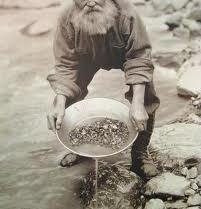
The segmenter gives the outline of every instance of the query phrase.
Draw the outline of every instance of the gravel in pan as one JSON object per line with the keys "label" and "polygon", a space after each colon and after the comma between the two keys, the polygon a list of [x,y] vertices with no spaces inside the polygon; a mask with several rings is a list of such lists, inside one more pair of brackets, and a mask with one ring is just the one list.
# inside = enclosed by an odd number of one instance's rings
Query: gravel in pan
{"label": "gravel in pan", "polygon": [[88,125],[81,126],[77,127],[71,131],[69,135],[70,137],[70,141],[73,146],[78,146],[84,144],[90,144],[99,145],[103,147],[109,147],[113,149],[120,149],[129,139],[129,133],[127,125],[121,121],[107,118],[96,121]]}

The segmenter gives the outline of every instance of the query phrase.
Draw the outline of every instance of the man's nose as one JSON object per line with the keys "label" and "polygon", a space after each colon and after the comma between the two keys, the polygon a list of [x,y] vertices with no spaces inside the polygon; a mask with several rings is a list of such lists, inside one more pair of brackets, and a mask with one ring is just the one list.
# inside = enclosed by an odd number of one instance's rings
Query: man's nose
{"label": "man's nose", "polygon": [[87,6],[91,7],[92,8],[97,4],[93,1],[89,1],[87,4]]}

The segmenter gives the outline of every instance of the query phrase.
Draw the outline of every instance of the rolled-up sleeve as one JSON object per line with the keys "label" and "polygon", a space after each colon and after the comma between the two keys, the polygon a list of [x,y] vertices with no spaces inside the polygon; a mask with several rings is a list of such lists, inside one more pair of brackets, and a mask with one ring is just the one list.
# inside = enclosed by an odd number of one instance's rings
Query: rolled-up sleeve
{"label": "rolled-up sleeve", "polygon": [[53,72],[48,75],[47,78],[52,88],[56,94],[60,94],[65,96],[71,99],[75,99],[77,97],[81,94],[81,90],[77,84],[78,74],[78,59],[75,50],[74,38],[73,31],[74,33],[73,28],[70,24],[65,23],[64,17],[60,17],[58,22],[57,29],[55,36],[54,43],[54,47],[55,67],[53,71]]}
{"label": "rolled-up sleeve", "polygon": [[122,33],[124,34],[126,46],[125,51],[125,60],[124,67],[126,82],[126,84],[131,85],[146,83],[152,82],[153,78],[153,72],[154,68],[153,64],[151,60],[151,46],[147,33],[146,29],[143,23],[138,14],[134,11],[134,14],[130,17],[124,17],[123,23],[122,27],[123,29]]}

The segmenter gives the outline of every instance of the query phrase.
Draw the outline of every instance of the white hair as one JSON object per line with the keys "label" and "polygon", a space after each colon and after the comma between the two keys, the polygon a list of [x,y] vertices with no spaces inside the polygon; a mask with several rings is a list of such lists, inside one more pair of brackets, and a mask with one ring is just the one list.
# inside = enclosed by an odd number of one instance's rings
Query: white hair
{"label": "white hair", "polygon": [[116,6],[111,0],[107,0],[104,5],[105,6],[101,7],[98,5],[95,6],[94,11],[90,11],[89,8],[86,7],[82,9],[76,7],[72,16],[72,21],[75,27],[82,30],[82,31],[86,32],[90,35],[101,34],[106,34],[109,29],[114,25],[116,17],[118,14],[118,10]]}

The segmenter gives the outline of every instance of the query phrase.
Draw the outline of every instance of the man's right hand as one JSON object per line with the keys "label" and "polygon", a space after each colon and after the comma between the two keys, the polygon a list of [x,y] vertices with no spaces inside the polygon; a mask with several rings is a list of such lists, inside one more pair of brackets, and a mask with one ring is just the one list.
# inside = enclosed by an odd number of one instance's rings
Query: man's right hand
{"label": "man's right hand", "polygon": [[61,128],[61,125],[65,112],[66,97],[62,95],[57,95],[54,100],[52,106],[48,115],[47,116],[47,120],[48,128],[54,132],[55,132]]}

